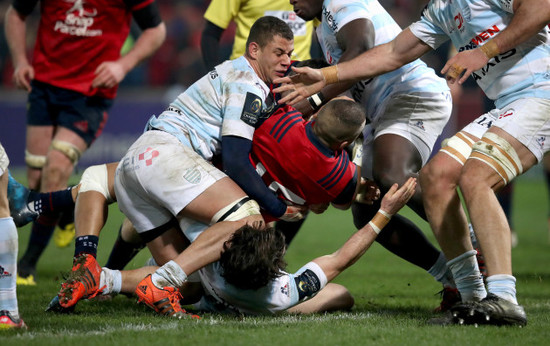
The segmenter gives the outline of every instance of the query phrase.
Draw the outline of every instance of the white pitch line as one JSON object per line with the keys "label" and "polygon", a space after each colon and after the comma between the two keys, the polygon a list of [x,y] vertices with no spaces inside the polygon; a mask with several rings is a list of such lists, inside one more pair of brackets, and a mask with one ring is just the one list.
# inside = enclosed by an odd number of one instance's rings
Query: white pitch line
{"label": "white pitch line", "polygon": [[168,320],[166,323],[155,325],[144,323],[122,323],[118,325],[109,325],[102,327],[98,330],[82,332],[66,329],[61,329],[53,333],[45,331],[33,332],[31,327],[31,331],[8,338],[11,340],[27,340],[51,338],[56,338],[60,336],[66,337],[77,336],[90,336],[96,337],[120,332],[135,331],[161,331],[181,329],[183,323],[194,323],[210,325],[236,324],[243,325],[262,326],[279,325],[282,323],[293,323],[324,322],[338,320],[350,320],[357,321],[369,319],[373,316],[371,313],[329,313],[331,314],[313,315],[284,315],[273,317],[262,317],[260,318],[251,316],[238,320],[229,319],[214,315],[197,321],[192,321],[188,320],[182,321],[172,321]]}

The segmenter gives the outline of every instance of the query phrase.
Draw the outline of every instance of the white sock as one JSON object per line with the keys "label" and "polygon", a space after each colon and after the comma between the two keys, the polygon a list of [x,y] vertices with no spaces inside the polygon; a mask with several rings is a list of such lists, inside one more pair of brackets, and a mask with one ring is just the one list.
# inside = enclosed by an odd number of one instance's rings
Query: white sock
{"label": "white sock", "polygon": [[451,272],[447,265],[447,261],[443,253],[441,252],[437,260],[434,264],[428,271],[429,274],[433,276],[435,280],[442,283],[446,287],[450,287],[455,288],[456,286]]}
{"label": "white sock", "polygon": [[103,266],[100,276],[100,282],[99,287],[105,287],[102,292],[102,295],[116,294],[120,293],[121,289],[122,281],[121,272],[118,270],[112,270]]}
{"label": "white sock", "polygon": [[152,281],[157,287],[162,288],[168,286],[172,286],[178,288],[180,288],[187,279],[187,275],[183,270],[177,263],[173,261],[169,261],[161,267],[155,271],[152,275]]}
{"label": "white sock", "polygon": [[446,263],[453,274],[454,279],[456,286],[460,293],[463,301],[479,301],[486,297],[487,293],[482,278],[475,255],[476,255],[476,250],[470,250]]}
{"label": "white sock", "polygon": [[516,281],[515,277],[511,275],[501,274],[493,275],[487,278],[487,286],[488,292],[494,294],[515,304],[518,304],[516,296],[516,289],[515,285]]}
{"label": "white sock", "polygon": [[19,318],[18,304],[17,300],[16,289],[17,260],[18,248],[18,236],[17,229],[11,217],[0,218],[0,310],[5,310],[9,311],[10,315],[15,318]]}

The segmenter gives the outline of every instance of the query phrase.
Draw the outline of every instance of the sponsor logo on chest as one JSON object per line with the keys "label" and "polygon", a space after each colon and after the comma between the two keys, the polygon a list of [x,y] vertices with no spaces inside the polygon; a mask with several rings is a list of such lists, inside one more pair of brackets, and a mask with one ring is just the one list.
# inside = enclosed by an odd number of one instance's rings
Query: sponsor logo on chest
{"label": "sponsor logo on chest", "polygon": [[57,20],[54,26],[54,31],[73,36],[85,36],[89,37],[100,36],[102,35],[102,29],[91,29],[94,23],[94,17],[98,15],[98,10],[90,5],[84,0],[65,0],[65,2],[73,4],[64,14],[65,18],[63,19]]}

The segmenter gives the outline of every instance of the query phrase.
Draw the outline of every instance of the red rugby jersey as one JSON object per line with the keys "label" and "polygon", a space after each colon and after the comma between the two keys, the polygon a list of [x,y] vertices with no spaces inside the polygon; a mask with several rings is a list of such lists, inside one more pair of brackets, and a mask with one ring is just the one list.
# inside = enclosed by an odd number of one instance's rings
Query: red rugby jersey
{"label": "red rugby jersey", "polygon": [[35,79],[59,87],[76,91],[88,96],[95,95],[108,98],[115,98],[117,87],[106,89],[91,88],[91,84],[95,76],[94,71],[103,61],[116,61],[120,56],[120,50],[129,33],[132,11],[143,7],[153,2],[153,0],[133,0],[130,8],[127,1],[121,0],[41,0],[40,5],[41,15],[32,63],[35,70]]}
{"label": "red rugby jersey", "polygon": [[322,145],[312,131],[315,122],[305,122],[300,113],[290,106],[282,106],[254,132],[252,151],[250,157],[252,163],[266,184],[281,197],[296,204],[305,205],[331,202],[342,193],[348,184],[355,183],[356,167],[350,160],[347,152],[331,150]]}

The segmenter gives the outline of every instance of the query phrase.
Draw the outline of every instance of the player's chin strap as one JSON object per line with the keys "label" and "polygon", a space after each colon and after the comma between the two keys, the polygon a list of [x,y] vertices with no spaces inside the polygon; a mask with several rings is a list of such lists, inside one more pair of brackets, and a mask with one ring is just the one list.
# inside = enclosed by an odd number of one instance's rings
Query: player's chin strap
{"label": "player's chin strap", "polygon": [[260,208],[258,203],[254,200],[247,196],[239,200],[235,201],[227,206],[218,211],[212,218],[210,224],[211,225],[217,222],[226,221],[236,221],[252,215],[260,215]]}

